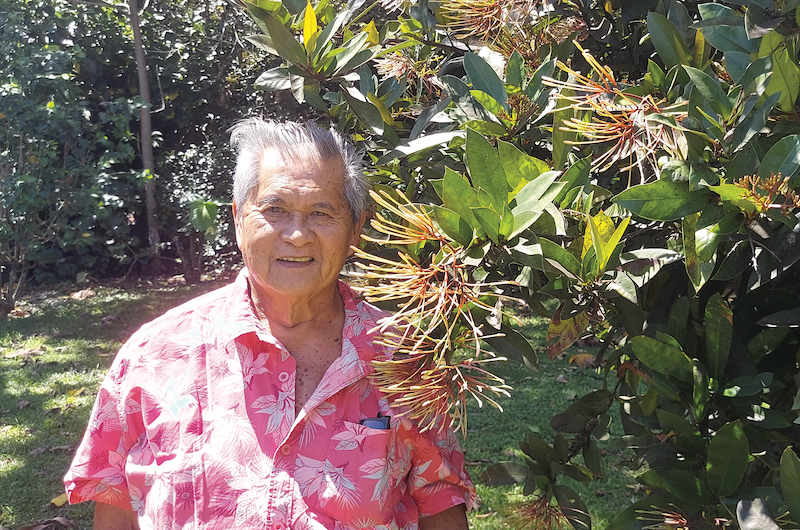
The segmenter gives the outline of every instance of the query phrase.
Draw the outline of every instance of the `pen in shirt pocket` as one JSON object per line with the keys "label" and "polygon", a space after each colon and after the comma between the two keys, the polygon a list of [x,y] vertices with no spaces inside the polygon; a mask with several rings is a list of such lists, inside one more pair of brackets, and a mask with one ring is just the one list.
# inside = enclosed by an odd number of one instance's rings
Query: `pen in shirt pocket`
{"label": "pen in shirt pocket", "polygon": [[385,416],[378,412],[378,416],[374,418],[365,418],[360,420],[358,424],[371,428],[375,429],[388,430],[390,427],[390,416]]}

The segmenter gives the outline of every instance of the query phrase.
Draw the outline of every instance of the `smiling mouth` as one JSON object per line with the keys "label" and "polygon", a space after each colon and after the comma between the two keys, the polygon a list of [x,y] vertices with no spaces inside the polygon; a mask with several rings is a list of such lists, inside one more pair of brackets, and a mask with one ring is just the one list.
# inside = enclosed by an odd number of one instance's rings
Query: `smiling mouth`
{"label": "smiling mouth", "polygon": [[278,261],[296,262],[300,263],[304,263],[313,261],[313,258],[309,257],[300,257],[296,258],[292,257],[287,257],[283,258],[278,258]]}

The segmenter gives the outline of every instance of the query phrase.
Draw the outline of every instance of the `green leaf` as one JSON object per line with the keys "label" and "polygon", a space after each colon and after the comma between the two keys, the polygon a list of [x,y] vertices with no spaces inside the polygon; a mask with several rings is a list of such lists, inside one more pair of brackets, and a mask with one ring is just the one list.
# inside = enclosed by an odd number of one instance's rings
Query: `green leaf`
{"label": "green leaf", "polygon": [[[495,99],[485,92],[477,90],[471,90],[470,93],[473,98],[482,106],[495,117],[499,117],[504,111],[503,107]],[[500,125],[500,128],[494,128],[500,131],[501,127],[504,135],[508,133],[504,125],[494,124],[495,125]],[[506,123],[508,122],[501,118],[497,118]]]}
{"label": "green leaf", "polygon": [[693,426],[685,419],[678,415],[659,408],[655,412],[663,433],[669,435],[674,435],[676,444],[685,451],[698,455],[705,454],[706,450],[706,446],[703,438],[698,429]]}
{"label": "green leaf", "polygon": [[362,64],[372,58],[364,55],[358,56],[364,52],[373,53],[363,48],[367,43],[369,36],[368,32],[360,32],[345,43],[338,50],[332,50],[330,54],[335,53],[335,67],[332,75],[340,75],[356,69]]}
{"label": "green leaf", "polygon": [[800,135],[790,135],[781,139],[772,146],[764,157],[758,171],[758,175],[763,178],[767,178],[772,174],[779,174],[785,177],[792,177],[796,175],[800,169]]}
{"label": "green leaf", "polygon": [[481,227],[492,242],[500,245],[500,237],[499,233],[501,222],[501,216],[494,210],[487,207],[474,207],[472,211],[479,223]]}
{"label": "green leaf", "polygon": [[787,447],[783,453],[780,462],[780,477],[784,500],[792,516],[795,521],[800,521],[800,460],[791,447]]}
{"label": "green leaf", "polygon": [[442,199],[444,207],[455,212],[473,228],[479,229],[482,227],[474,215],[471,208],[479,206],[476,192],[470,185],[466,178],[449,168],[446,168],[442,186]]}
{"label": "green leaf", "polygon": [[682,223],[683,238],[685,261],[685,265],[689,278],[697,292],[708,280],[713,272],[715,264],[715,260],[706,261],[701,259],[698,253],[696,237],[697,229],[697,224],[700,214],[697,213],[685,216]]}
{"label": "green leaf", "polygon": [[570,106],[571,102],[563,98],[574,96],[574,91],[567,89],[562,89],[561,93],[562,97],[557,100],[556,106],[553,116],[552,146],[553,160],[553,168],[556,170],[561,170],[567,162],[569,153],[572,149],[570,142],[574,142],[577,138],[577,133],[562,130],[563,122],[575,117],[575,110]]}
{"label": "green leaf", "polygon": [[762,103],[760,107],[737,125],[733,131],[728,148],[728,153],[734,153],[742,149],[766,124],[770,113],[780,96],[779,94],[773,94]]}
{"label": "green leaf", "polygon": [[706,206],[709,197],[706,191],[690,191],[687,183],[659,180],[652,183],[632,187],[615,196],[611,201],[629,210],[635,214],[646,219],[662,221],[672,221],[700,211]]}
{"label": "green leaf", "polygon": [[462,216],[451,210],[440,206],[433,205],[435,217],[437,222],[444,232],[451,238],[463,246],[467,246],[472,242],[474,232],[472,227],[464,220]]}
{"label": "green leaf", "polygon": [[561,188],[562,183],[558,183],[558,186],[553,186],[560,173],[553,171],[547,171],[527,183],[519,192],[516,196],[516,202],[515,211],[522,211],[533,208],[538,202],[543,201],[550,203]]}
{"label": "green leaf", "polygon": [[780,92],[778,104],[782,111],[788,113],[792,112],[800,91],[800,68],[795,62],[796,58],[791,56],[782,35],[774,30],[765,35],[762,39],[758,53],[758,57],[772,56],[773,72],[765,92],[767,96]]}
{"label": "green leaf", "polygon": [[746,397],[758,395],[767,391],[774,378],[774,374],[770,372],[766,372],[753,376],[746,376],[738,377],[728,382],[722,394],[726,397]]}
{"label": "green leaf", "polygon": [[725,425],[719,429],[710,441],[706,466],[706,480],[711,491],[723,498],[728,497],[735,493],[746,471],[749,453],[749,445],[741,421],[737,420]]}
{"label": "green leaf", "polygon": [[255,82],[254,86],[259,89],[269,91],[285,90],[291,88],[290,75],[287,67],[275,67],[260,75]]}
{"label": "green leaf", "polygon": [[564,187],[554,200],[555,204],[560,204],[565,198],[568,192],[576,187],[582,187],[587,184],[591,168],[591,156],[575,161],[563,174],[560,181],[565,183]]}
{"label": "green leaf", "polygon": [[216,222],[216,218],[219,206],[215,201],[196,200],[189,203],[189,220],[192,227],[199,232],[205,232],[212,228]]}
{"label": "green leaf", "polygon": [[657,372],[674,377],[680,380],[691,384],[693,380],[691,361],[683,351],[646,336],[636,336],[631,341],[632,348],[637,358],[649,368]]}
{"label": "green leaf", "polygon": [[726,365],[729,354],[733,329],[733,312],[719,293],[714,293],[706,304],[704,325],[705,329],[706,349],[709,365],[710,376],[716,381],[720,381]]}
{"label": "green leaf", "polygon": [[465,151],[467,168],[474,187],[482,189],[489,193],[497,205],[507,203],[508,194],[506,177],[503,170],[498,153],[484,137],[472,129],[467,129]]}
{"label": "green leaf", "polygon": [[387,154],[378,159],[376,164],[381,165],[396,159],[413,155],[434,147],[445,145],[457,138],[461,138],[466,134],[462,131],[450,131],[427,135],[413,140],[404,145],[398,146]]}
{"label": "green leaf", "polygon": [[538,367],[538,358],[535,350],[528,340],[522,335],[506,324],[502,324],[498,332],[503,336],[495,336],[484,340],[499,354],[510,359],[514,359],[524,363],[530,367]]}
{"label": "green leaf", "polygon": [[524,60],[521,54],[515,49],[512,53],[508,60],[505,73],[506,81],[509,85],[516,87],[521,88],[524,80]]}
{"label": "green leaf", "polygon": [[525,88],[524,94],[534,102],[539,108],[544,109],[552,89],[543,84],[543,78],[552,76],[556,65],[557,59],[554,58],[541,64],[536,70]]}
{"label": "green leaf", "polygon": [[384,133],[384,122],[380,112],[374,105],[367,101],[362,100],[363,96],[355,88],[346,88],[339,92],[345,97],[349,106],[364,126],[376,134],[381,135]]}
{"label": "green leaf", "polygon": [[554,261],[576,278],[580,277],[581,263],[573,255],[558,244],[551,241],[545,238],[539,238],[539,243],[541,246],[544,257],[549,261]]}
{"label": "green leaf", "polygon": [[482,483],[491,486],[511,485],[513,484],[524,483],[527,478],[532,474],[530,469],[526,466],[512,462],[503,462],[492,465],[483,472],[479,477]]}
{"label": "green leaf", "polygon": [[687,72],[691,80],[704,98],[711,105],[712,109],[726,121],[730,119],[733,109],[733,105],[720,85],[720,81],[712,79],[709,75],[702,71],[689,66],[684,66],[685,71]]}
{"label": "green leaf", "polygon": [[700,421],[704,418],[708,407],[710,394],[709,387],[709,383],[705,367],[696,359],[692,359],[693,373],[693,389],[691,406],[694,416]]}
{"label": "green leaf", "polygon": [[[244,38],[253,44],[260,49],[272,55],[280,56],[272,43],[272,39],[270,35],[266,32],[260,34],[248,36]],[[267,26],[264,26],[265,31]]]}
{"label": "green leaf", "polygon": [[555,450],[537,434],[533,433],[529,433],[526,440],[520,442],[520,447],[525,454],[535,461],[544,469],[549,469],[551,463],[557,461],[557,456]]}
{"label": "green leaf", "polygon": [[649,12],[647,18],[647,28],[656,50],[668,69],[678,65],[690,65],[692,56],[680,33],[673,23],[665,17],[655,12]]}
{"label": "green leaf", "polygon": [[305,50],[301,44],[297,41],[292,33],[287,28],[271,15],[267,15],[264,20],[272,40],[273,45],[280,56],[292,64],[303,66],[308,65],[308,58]]}
{"label": "green leaf", "polygon": [[707,489],[697,477],[688,471],[669,469],[660,469],[651,469],[636,478],[638,480],[650,486],[663,488],[676,497],[690,503],[700,505],[704,505],[710,501],[710,496]]}
{"label": "green leaf", "polygon": [[507,107],[507,93],[504,84],[492,67],[488,63],[475,53],[469,52],[464,57],[464,68],[474,88],[488,94],[504,107]]}
{"label": "green leaf", "polygon": [[677,299],[673,304],[670,313],[668,324],[668,333],[683,345],[685,340],[690,306],[689,299],[684,296]]}
{"label": "green leaf", "polygon": [[541,174],[549,170],[549,166],[544,162],[536,158],[530,156],[520,150],[511,143],[500,140],[498,142],[498,151],[500,159],[506,178],[509,190],[508,195],[508,201],[513,200],[522,188],[535,179]]}
{"label": "green leaf", "polygon": [[764,317],[757,322],[759,325],[767,327],[800,327],[800,308],[795,308],[773,313]]}

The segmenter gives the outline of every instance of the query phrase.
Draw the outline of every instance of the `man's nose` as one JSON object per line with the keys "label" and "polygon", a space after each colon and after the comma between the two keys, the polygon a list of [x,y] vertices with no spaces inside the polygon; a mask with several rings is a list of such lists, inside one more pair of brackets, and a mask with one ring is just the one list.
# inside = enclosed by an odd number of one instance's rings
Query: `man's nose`
{"label": "man's nose", "polygon": [[282,240],[297,246],[301,246],[311,240],[314,236],[313,229],[312,231],[307,218],[308,217],[299,212],[292,212],[281,234]]}

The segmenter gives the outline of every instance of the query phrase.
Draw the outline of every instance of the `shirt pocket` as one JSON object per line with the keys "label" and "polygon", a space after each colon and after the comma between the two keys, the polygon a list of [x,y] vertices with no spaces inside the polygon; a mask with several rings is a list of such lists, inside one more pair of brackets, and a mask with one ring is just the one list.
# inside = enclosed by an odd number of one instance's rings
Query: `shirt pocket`
{"label": "shirt pocket", "polygon": [[396,482],[393,478],[392,467],[393,442],[395,430],[376,429],[343,420],[337,432],[332,435],[328,443],[327,460],[334,475],[341,474],[338,478],[332,479],[336,486],[336,497],[325,505],[326,511],[332,508],[331,515],[349,528],[366,528],[384,523],[386,508]]}

